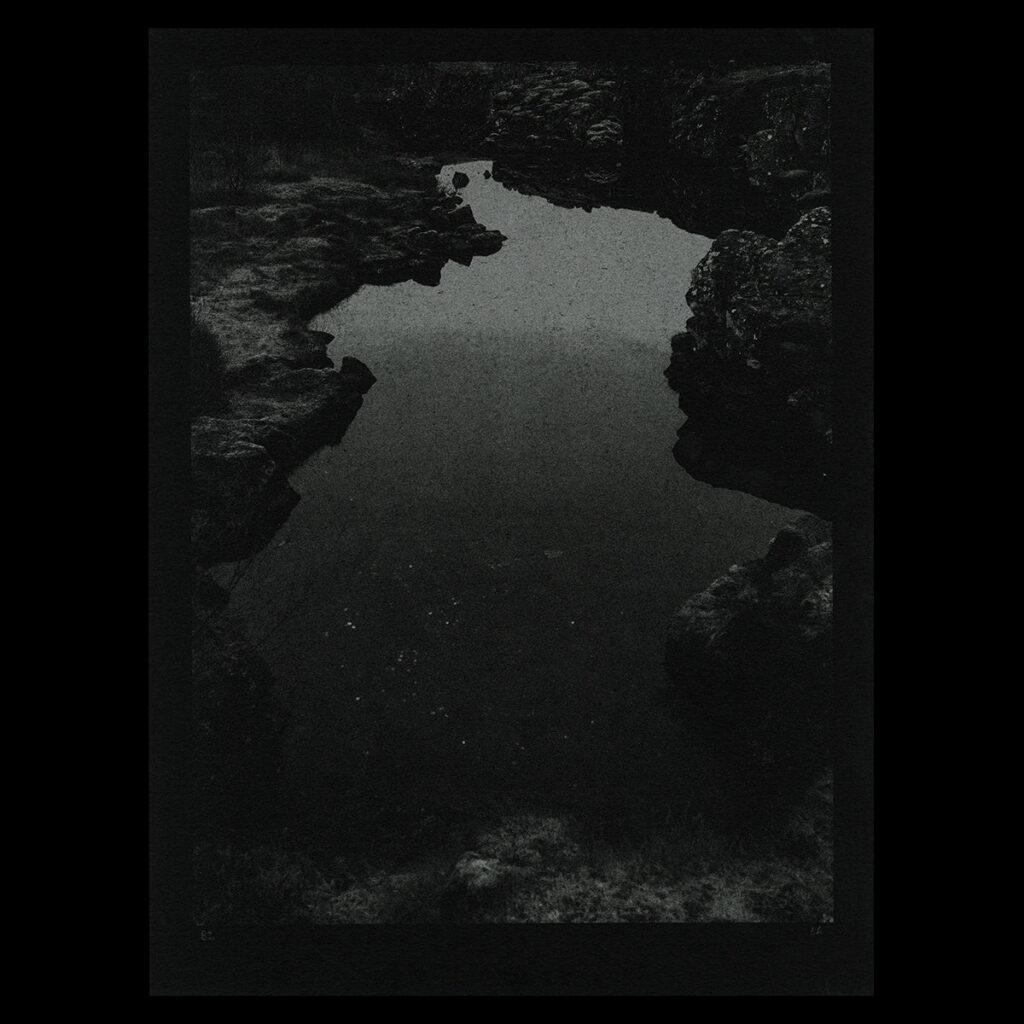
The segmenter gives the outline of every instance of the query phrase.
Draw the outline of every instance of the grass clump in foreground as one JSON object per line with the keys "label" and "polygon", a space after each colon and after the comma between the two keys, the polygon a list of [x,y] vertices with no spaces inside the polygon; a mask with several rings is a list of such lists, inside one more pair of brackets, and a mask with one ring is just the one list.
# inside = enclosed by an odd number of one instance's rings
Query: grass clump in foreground
{"label": "grass clump in foreground", "polygon": [[823,921],[832,916],[831,775],[822,777],[776,833],[745,849],[740,842],[722,837],[699,819],[658,832],[645,843],[589,843],[575,822],[562,815],[513,814],[478,832],[460,856],[441,854],[356,874],[341,860],[317,864],[306,855],[274,845],[243,851],[211,845],[197,851],[196,865],[200,883],[199,924],[462,922],[535,923]]}

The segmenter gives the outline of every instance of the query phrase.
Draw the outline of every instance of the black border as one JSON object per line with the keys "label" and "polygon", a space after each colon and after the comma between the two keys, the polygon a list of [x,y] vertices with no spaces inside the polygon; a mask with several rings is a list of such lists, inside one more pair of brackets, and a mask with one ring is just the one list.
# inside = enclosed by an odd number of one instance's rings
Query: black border
{"label": "black border", "polygon": [[833,29],[829,34],[833,63],[834,268],[837,428],[842,513],[835,522],[837,561],[837,729],[842,742],[837,763],[836,921],[816,935],[805,925],[615,925],[390,927],[384,926],[220,931],[205,941],[190,919],[191,873],[186,792],[190,696],[188,654],[188,434],[187,371],[179,340],[187,336],[187,67],[226,64],[346,63],[429,60],[629,59],[653,61],[670,56],[706,28],[596,28],[434,29],[149,29],[149,288],[150,302],[149,430],[150,874],[150,995],[873,995],[873,292],[873,29]]}

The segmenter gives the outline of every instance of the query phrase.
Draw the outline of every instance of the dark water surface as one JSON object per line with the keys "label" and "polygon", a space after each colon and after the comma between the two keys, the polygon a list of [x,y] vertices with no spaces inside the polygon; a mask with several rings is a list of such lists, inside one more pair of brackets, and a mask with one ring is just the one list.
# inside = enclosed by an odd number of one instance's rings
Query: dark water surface
{"label": "dark water surface", "polygon": [[719,490],[690,479],[670,453],[683,417],[661,373],[669,361],[669,340],[689,316],[684,297],[691,270],[711,245],[651,213],[613,209],[563,209],[484,179],[484,162],[460,165],[472,180],[461,192],[479,222],[509,236],[500,253],[444,267],[440,286],[366,287],[312,324],[337,336],[328,353],[337,363],[348,353],[366,361],[378,379],[341,444],[317,453],[291,480],[303,499],[269,547],[244,568],[231,598],[294,704],[285,750],[287,801],[315,806],[342,831],[452,821],[486,807],[555,806],[587,815],[664,817],[716,784],[716,766],[663,703],[661,663],[669,618],[679,603],[737,562],[762,555],[775,532],[798,514],[739,492]]}

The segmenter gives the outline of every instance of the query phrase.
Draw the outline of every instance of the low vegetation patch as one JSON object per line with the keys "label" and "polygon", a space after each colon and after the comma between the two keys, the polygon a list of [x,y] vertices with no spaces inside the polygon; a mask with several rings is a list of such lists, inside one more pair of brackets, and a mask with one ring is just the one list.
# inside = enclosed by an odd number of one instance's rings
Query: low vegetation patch
{"label": "low vegetation patch", "polygon": [[833,913],[831,775],[826,773],[811,787],[802,803],[770,833],[745,843],[719,835],[699,819],[654,833],[646,843],[589,843],[578,823],[564,815],[511,814],[478,831],[466,849],[454,857],[449,849],[417,860],[360,871],[340,857],[330,858],[326,851],[318,862],[281,844],[242,850],[210,844],[196,850],[199,890],[198,923],[205,925],[260,923],[528,922],[539,923],[664,922],[818,922],[831,919]]}

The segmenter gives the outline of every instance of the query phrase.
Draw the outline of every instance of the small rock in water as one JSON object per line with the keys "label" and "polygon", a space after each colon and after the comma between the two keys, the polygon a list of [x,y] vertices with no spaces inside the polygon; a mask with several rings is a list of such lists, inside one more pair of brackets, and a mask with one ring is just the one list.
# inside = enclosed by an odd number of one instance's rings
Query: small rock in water
{"label": "small rock in water", "polygon": [[483,177],[486,179],[490,179],[492,177],[491,172],[490,170],[485,170],[483,173]]}
{"label": "small rock in water", "polygon": [[469,184],[469,176],[465,173],[456,171],[453,175],[452,182],[453,186],[458,189],[464,187]]}
{"label": "small rock in water", "polygon": [[831,194],[829,189],[817,189],[804,194],[796,200],[798,208],[805,211],[813,209],[819,206],[831,206]]}

